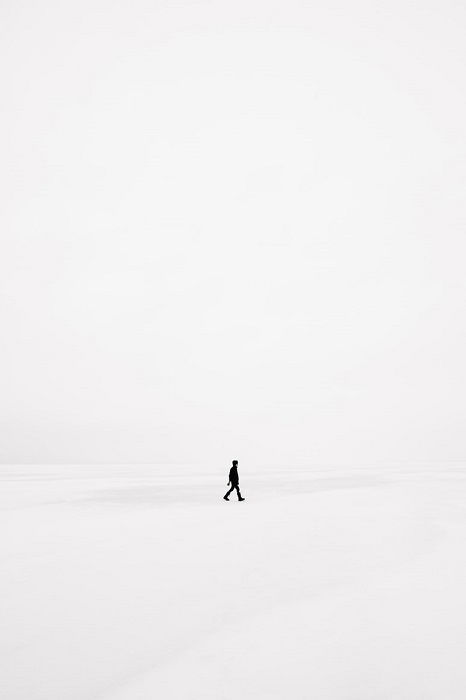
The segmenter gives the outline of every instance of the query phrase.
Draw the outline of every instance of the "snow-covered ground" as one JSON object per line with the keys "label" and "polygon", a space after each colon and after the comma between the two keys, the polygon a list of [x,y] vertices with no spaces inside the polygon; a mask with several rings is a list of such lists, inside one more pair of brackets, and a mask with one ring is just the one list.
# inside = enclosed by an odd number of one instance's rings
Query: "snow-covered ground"
{"label": "snow-covered ground", "polygon": [[217,472],[197,474],[195,467],[118,466],[114,467],[0,466],[0,647],[1,657],[0,696],[6,700],[312,700],[465,700],[466,688],[466,470],[452,466],[409,469],[281,470],[251,473],[240,463],[241,484],[246,502],[223,502],[228,464]]}

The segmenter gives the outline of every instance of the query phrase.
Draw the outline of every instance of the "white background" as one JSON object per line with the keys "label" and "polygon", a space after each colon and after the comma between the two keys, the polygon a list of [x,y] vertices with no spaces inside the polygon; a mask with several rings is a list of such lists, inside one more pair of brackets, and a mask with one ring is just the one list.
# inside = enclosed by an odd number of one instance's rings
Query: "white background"
{"label": "white background", "polygon": [[1,439],[1,462],[191,461],[224,463],[235,457],[247,464],[343,464],[465,459],[465,369],[465,64],[466,6],[454,0],[405,2],[268,2],[30,1],[2,1],[0,18],[1,127],[0,131]]}

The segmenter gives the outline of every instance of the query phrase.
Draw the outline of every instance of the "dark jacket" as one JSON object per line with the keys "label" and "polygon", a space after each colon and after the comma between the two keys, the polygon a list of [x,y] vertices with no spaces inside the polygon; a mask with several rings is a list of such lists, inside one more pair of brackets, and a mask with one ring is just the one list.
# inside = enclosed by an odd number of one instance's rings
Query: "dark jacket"
{"label": "dark jacket", "polygon": [[239,482],[239,478],[237,468],[236,466],[232,466],[229,473],[229,482],[232,486],[236,486]]}

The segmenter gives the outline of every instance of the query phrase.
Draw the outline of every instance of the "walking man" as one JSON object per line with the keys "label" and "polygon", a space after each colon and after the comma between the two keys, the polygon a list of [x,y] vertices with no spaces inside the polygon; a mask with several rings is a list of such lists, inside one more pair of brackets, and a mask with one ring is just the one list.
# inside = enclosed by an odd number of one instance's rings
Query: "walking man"
{"label": "walking man", "polygon": [[229,501],[229,496],[235,488],[237,492],[238,501],[243,501],[245,500],[241,495],[239,488],[239,479],[238,472],[237,468],[238,462],[237,460],[233,460],[231,468],[229,472],[229,480],[228,485],[232,484],[230,488],[223,498],[227,501]]}

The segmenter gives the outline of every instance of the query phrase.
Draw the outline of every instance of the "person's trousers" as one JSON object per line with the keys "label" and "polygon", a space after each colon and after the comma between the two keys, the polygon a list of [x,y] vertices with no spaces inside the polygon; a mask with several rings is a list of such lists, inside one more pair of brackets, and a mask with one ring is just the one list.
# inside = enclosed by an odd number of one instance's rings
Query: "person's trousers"
{"label": "person's trousers", "polygon": [[241,498],[241,494],[239,489],[239,485],[237,484],[235,485],[231,485],[231,487],[227,492],[225,495],[225,497],[227,497],[232,493],[234,489],[236,489],[238,498],[239,499]]}

